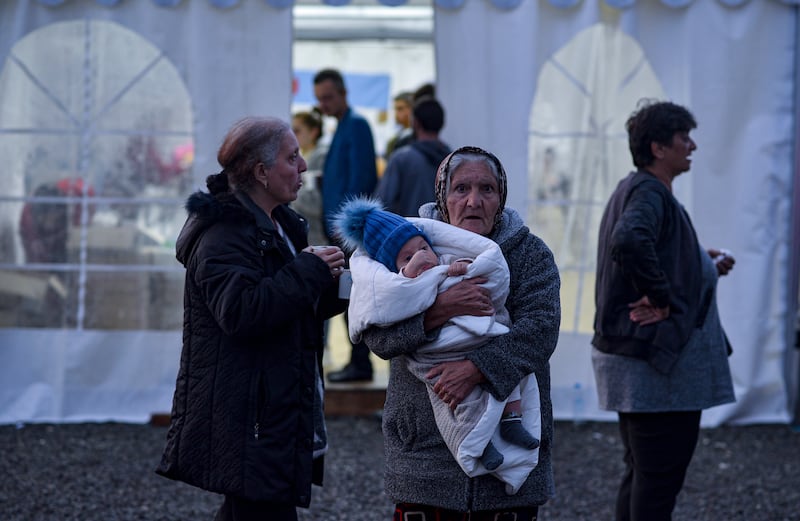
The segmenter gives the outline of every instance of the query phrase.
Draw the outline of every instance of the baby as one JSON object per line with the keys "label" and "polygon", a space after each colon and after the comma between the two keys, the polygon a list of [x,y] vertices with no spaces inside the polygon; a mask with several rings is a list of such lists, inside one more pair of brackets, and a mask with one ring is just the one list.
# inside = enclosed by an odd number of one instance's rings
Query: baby
{"label": "baby", "polygon": [[[437,256],[430,245],[422,235],[417,235],[408,240],[401,248],[395,261],[397,270],[400,274],[410,278],[415,278],[424,272],[433,267],[447,262],[443,256]],[[462,258],[451,261],[447,273],[448,276],[457,276],[466,274],[468,264],[473,260]]]}
{"label": "baby", "polygon": [[[345,204],[337,217],[336,228],[341,238],[350,249],[359,248],[390,271],[401,276],[394,279],[380,278],[381,284],[402,285],[404,280],[415,279],[425,272],[437,266],[448,265],[447,277],[464,275],[473,259],[448,255],[438,255],[424,232],[410,221],[398,215],[384,210],[380,203],[373,200],[355,199]],[[506,402],[500,419],[499,434],[504,441],[525,449],[534,450],[539,446],[539,441],[526,430],[522,423],[520,386],[517,385]],[[504,457],[489,440],[480,458],[482,464],[489,472],[496,469],[504,462]],[[503,287],[506,295],[508,290],[508,270],[503,260],[501,271],[497,275],[499,280],[490,281],[496,287]],[[458,360],[464,357],[463,353],[490,339],[482,335],[478,339],[473,336],[468,344],[462,344]],[[384,299],[380,302],[371,299],[370,313],[387,306],[396,306],[397,302]],[[463,230],[443,225],[452,231],[449,236],[464,234]],[[391,294],[390,288],[383,288],[378,294],[384,297]],[[447,346],[448,356],[454,353],[453,346]],[[498,320],[498,326],[506,333],[507,328]],[[355,310],[352,306],[359,305],[351,300],[351,316]],[[457,326],[445,325],[440,336],[444,336],[444,329]],[[357,266],[351,265],[355,278]],[[369,278],[371,284],[377,284],[374,278]],[[480,393],[487,392],[477,388],[474,392]],[[444,279],[440,278],[438,284],[442,286]],[[473,255],[478,256],[482,251],[475,251]],[[470,249],[464,253],[473,254]],[[507,316],[503,305],[502,312]]]}
{"label": "baby", "polygon": [[[435,266],[448,262],[444,256],[438,256],[420,231],[420,235],[416,235],[407,240],[401,247],[395,260],[396,271],[407,278],[415,278]],[[539,441],[524,429],[522,422],[520,394],[516,388],[510,396],[503,413],[500,426],[501,437],[510,443],[529,449],[534,449],[539,446]],[[488,470],[495,470],[503,461],[503,457],[490,440],[480,460]],[[465,274],[471,259],[459,258],[449,262],[447,273],[448,276],[459,276]]]}

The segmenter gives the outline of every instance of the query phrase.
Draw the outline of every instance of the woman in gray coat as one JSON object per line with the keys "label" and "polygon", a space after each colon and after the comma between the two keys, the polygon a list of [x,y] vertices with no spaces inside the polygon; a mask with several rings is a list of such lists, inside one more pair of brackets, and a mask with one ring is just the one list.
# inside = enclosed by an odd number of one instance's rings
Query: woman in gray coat
{"label": "woman in gray coat", "polygon": [[433,305],[425,312],[388,328],[372,327],[363,335],[369,348],[380,357],[391,361],[383,423],[386,462],[385,479],[386,494],[396,503],[395,519],[406,519],[406,514],[416,514],[415,520],[462,520],[467,512],[472,520],[515,518],[519,521],[535,520],[540,506],[555,494],[551,465],[552,423],[549,360],[556,346],[560,322],[560,278],[551,252],[541,240],[530,232],[516,212],[506,207],[506,174],[499,160],[492,154],[475,147],[461,147],[442,160],[436,176],[436,202],[423,205],[419,216],[440,220],[493,239],[500,245],[509,266],[511,277],[510,293],[506,303],[512,322],[510,333],[492,339],[469,354],[465,360],[442,363],[432,370],[429,377],[438,379],[434,387],[439,397],[455,409],[477,384],[503,401],[526,374],[535,373],[541,398],[542,437],[538,464],[516,495],[508,495],[502,482],[491,476],[468,477],[460,468],[447,447],[436,425],[425,384],[408,371],[406,356],[436,338],[442,326],[455,315],[488,316],[495,312],[481,278],[466,280],[439,295]]}

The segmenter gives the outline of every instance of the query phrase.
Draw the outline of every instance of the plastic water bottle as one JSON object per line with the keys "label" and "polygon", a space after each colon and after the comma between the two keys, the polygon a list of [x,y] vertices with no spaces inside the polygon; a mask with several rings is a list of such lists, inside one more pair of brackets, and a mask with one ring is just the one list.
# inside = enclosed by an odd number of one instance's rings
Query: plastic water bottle
{"label": "plastic water bottle", "polygon": [[573,422],[576,426],[582,424],[584,420],[585,408],[584,392],[580,382],[575,382],[573,389]]}

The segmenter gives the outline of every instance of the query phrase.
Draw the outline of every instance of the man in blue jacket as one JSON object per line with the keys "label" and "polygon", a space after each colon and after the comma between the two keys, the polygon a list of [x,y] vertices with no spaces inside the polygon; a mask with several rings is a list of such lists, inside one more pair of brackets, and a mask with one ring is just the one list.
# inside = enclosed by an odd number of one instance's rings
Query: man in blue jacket
{"label": "man in blue jacket", "polygon": [[[335,235],[332,225],[333,218],[344,200],[358,196],[372,194],[377,182],[377,172],[374,142],[371,130],[366,119],[354,112],[347,103],[347,93],[342,75],[339,71],[332,69],[323,69],[316,74],[313,81],[315,96],[322,114],[337,118],[337,128],[331,142],[323,170],[322,183],[323,222],[325,234],[332,244],[340,245],[339,239]],[[363,342],[352,346],[350,362],[341,370],[328,373],[328,380],[332,382],[367,381],[372,380],[373,372],[369,356],[369,350]]]}

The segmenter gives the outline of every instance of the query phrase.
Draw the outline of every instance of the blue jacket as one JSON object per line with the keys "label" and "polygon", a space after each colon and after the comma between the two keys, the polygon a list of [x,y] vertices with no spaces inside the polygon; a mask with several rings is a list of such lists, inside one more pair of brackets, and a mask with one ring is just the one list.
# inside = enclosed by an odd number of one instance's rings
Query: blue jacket
{"label": "blue jacket", "polygon": [[323,171],[322,186],[323,214],[325,232],[329,239],[333,237],[332,219],[342,202],[349,198],[361,195],[371,195],[377,183],[377,173],[374,143],[370,127],[366,119],[348,108],[344,116],[339,122],[328,151]]}

